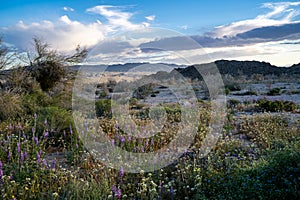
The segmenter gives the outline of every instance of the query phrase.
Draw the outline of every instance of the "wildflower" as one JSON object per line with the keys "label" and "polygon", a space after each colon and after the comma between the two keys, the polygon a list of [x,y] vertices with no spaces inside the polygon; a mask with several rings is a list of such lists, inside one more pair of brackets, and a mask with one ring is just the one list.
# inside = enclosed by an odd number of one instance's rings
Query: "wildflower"
{"label": "wildflower", "polygon": [[128,139],[127,139],[129,143],[131,141],[131,137],[132,136],[128,135]]}
{"label": "wildflower", "polygon": [[39,142],[37,137],[34,137],[34,141],[37,146]]}
{"label": "wildflower", "polygon": [[44,159],[43,158],[42,164],[42,168],[45,168],[47,165],[47,161]]}
{"label": "wildflower", "polygon": [[8,161],[10,161],[12,156],[11,152],[9,152],[8,155]]}
{"label": "wildflower", "polygon": [[23,162],[26,158],[28,154],[26,151],[22,153],[24,154],[21,155],[21,161]]}
{"label": "wildflower", "polygon": [[49,133],[50,132],[46,131],[43,136],[46,138],[49,136]]}
{"label": "wildflower", "polygon": [[122,183],[122,179],[124,175],[124,169],[122,167],[120,170],[120,179]]}
{"label": "wildflower", "polygon": [[114,198],[116,191],[116,186],[114,184],[112,187],[112,195]]}
{"label": "wildflower", "polygon": [[12,127],[13,128],[11,124],[9,124],[8,128],[11,132],[12,131]]}
{"label": "wildflower", "polygon": [[121,189],[120,188],[118,189],[116,195],[117,193],[117,198],[120,199],[121,199]]}
{"label": "wildflower", "polygon": [[56,167],[56,160],[53,160],[51,167],[53,169],[57,168]]}
{"label": "wildflower", "polygon": [[40,152],[41,151],[37,152],[37,157],[36,155],[37,163],[40,163],[41,162],[40,158],[41,154],[40,156]]}
{"label": "wildflower", "polygon": [[20,156],[21,149],[21,145],[19,141],[17,144],[17,151]]}
{"label": "wildflower", "polygon": [[122,145],[122,147],[125,141],[125,139],[122,135],[120,138],[120,141]]}
{"label": "wildflower", "polygon": [[38,118],[37,117],[37,114],[35,112],[34,114],[34,119]]}
{"label": "wildflower", "polygon": [[46,127],[47,123],[47,119],[44,120],[44,124]]}

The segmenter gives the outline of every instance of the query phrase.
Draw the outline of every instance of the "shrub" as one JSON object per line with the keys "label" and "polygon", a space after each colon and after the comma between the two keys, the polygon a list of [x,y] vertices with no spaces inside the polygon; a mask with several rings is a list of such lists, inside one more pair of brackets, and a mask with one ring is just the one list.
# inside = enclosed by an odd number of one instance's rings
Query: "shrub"
{"label": "shrub", "polygon": [[75,63],[80,62],[87,56],[87,51],[85,48],[81,50],[80,46],[77,46],[75,54],[68,56],[62,55],[51,49],[49,44],[46,43],[37,38],[34,38],[34,45],[36,53],[30,60],[30,66],[27,67],[27,70],[31,73],[32,77],[36,79],[40,84],[41,88],[45,91],[52,89],[58,81],[59,81],[64,77],[66,73],[65,66],[71,64]]}
{"label": "shrub", "polygon": [[270,90],[267,94],[267,95],[272,96],[280,95],[280,90],[282,89],[278,88],[274,88]]}
{"label": "shrub", "polygon": [[263,114],[261,115],[256,115],[247,117],[243,119],[239,126],[239,132],[246,135],[252,141],[257,143],[260,147],[265,148],[272,148],[275,141],[288,140],[300,135],[295,129],[288,126],[288,121],[280,116],[268,114]]}
{"label": "shrub", "polygon": [[109,99],[103,99],[101,100],[97,100],[95,104],[96,108],[96,115],[99,117],[111,117],[111,100]]}
{"label": "shrub", "polygon": [[68,111],[62,108],[61,108],[54,106],[47,106],[49,107],[41,108],[41,109],[39,113],[37,113],[38,117],[37,120],[39,129],[37,130],[40,134],[44,132],[45,126],[47,130],[48,129],[50,136],[58,137],[62,135],[64,130],[69,132],[70,128],[70,127],[74,127],[73,117],[72,116],[71,112]]}
{"label": "shrub", "polygon": [[21,96],[10,91],[0,91],[0,121],[3,121],[9,119],[15,119],[18,117],[22,116],[24,113],[24,109],[22,105],[22,100]]}
{"label": "shrub", "polygon": [[297,109],[297,105],[294,102],[290,101],[278,101],[280,100],[271,101],[267,99],[261,99],[257,101],[259,108],[263,110],[263,111],[270,112],[280,112],[284,111],[293,112]]}
{"label": "shrub", "polygon": [[225,85],[225,89],[228,89],[230,91],[240,91],[241,89],[240,85],[239,85],[235,83],[232,83]]}

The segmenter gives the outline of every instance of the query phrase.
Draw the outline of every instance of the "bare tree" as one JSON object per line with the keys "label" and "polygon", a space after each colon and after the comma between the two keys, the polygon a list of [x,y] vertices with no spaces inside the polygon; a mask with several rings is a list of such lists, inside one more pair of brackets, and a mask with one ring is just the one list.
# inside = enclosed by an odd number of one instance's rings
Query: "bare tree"
{"label": "bare tree", "polygon": [[1,37],[0,38],[0,70],[4,69],[11,65],[13,63],[15,54],[13,53],[9,53],[9,49],[3,45],[3,41]]}
{"label": "bare tree", "polygon": [[30,72],[33,77],[40,83],[41,88],[45,91],[49,90],[54,87],[56,83],[62,79],[66,75],[66,70],[65,66],[68,66],[82,61],[86,57],[88,52],[86,48],[82,48],[78,45],[75,50],[75,53],[71,55],[64,55],[59,53],[55,50],[51,49],[49,44],[36,37],[33,39],[35,52],[33,56],[28,56],[30,65],[27,68]]}

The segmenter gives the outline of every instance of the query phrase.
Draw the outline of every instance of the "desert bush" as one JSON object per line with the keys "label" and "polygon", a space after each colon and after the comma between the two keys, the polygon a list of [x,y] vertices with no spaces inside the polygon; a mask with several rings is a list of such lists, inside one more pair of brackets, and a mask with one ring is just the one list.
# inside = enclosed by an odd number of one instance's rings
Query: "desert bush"
{"label": "desert bush", "polygon": [[281,89],[279,88],[274,88],[270,90],[267,94],[267,95],[272,96],[280,95],[280,93]]}
{"label": "desert bush", "polygon": [[103,100],[98,100],[95,102],[96,110],[96,115],[99,117],[111,117],[111,100],[109,99],[101,99]]}
{"label": "desert bush", "polygon": [[250,139],[261,147],[264,148],[271,148],[276,147],[273,145],[275,141],[288,140],[300,135],[299,130],[289,127],[287,119],[285,119],[279,116],[267,114],[263,114],[261,115],[256,115],[249,117],[244,118],[241,122],[239,126],[239,132],[246,135]]}
{"label": "desert bush", "polygon": [[283,101],[277,100],[273,101],[266,99],[261,99],[257,101],[258,107],[264,111],[269,112],[278,112],[287,111],[292,112],[296,110],[297,109],[297,105],[294,102],[290,101]]}
{"label": "desert bush", "polygon": [[22,105],[22,99],[21,95],[15,93],[11,91],[0,91],[0,121],[2,121],[10,119],[15,119],[25,114],[25,111]]}
{"label": "desert bush", "polygon": [[[41,128],[37,130],[41,134],[45,128],[46,127],[49,132],[50,137],[51,136],[58,137],[62,135],[63,135],[63,131],[70,131],[70,127],[75,127],[72,115],[73,114],[69,111],[65,110],[65,109],[54,106],[46,106],[48,107],[41,108],[38,114],[37,123],[38,121],[38,127],[40,127]],[[75,133],[75,130],[71,130],[74,131]]]}
{"label": "desert bush", "polygon": [[231,84],[226,84],[225,87],[225,89],[228,89],[230,91],[240,91],[241,89],[240,85],[239,85],[236,83],[229,83]]}
{"label": "desert bush", "polygon": [[87,51],[85,48],[81,49],[80,46],[77,46],[76,51],[73,55],[68,56],[59,54],[57,51],[51,49],[49,44],[41,41],[39,38],[33,38],[34,42],[35,54],[29,58],[30,64],[26,69],[30,72],[33,78],[37,80],[40,84],[41,88],[45,91],[47,91],[53,88],[57,82],[61,80],[65,76],[66,72],[65,66],[71,64],[77,63],[82,61],[87,55]]}

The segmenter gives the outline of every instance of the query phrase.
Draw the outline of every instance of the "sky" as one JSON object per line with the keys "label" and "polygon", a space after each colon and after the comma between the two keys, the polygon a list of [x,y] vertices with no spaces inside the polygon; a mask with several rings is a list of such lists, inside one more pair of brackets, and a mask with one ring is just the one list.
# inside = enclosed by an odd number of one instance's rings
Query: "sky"
{"label": "sky", "polygon": [[264,61],[279,66],[289,66],[300,62],[300,2],[296,1],[285,2],[281,1],[272,1],[254,0],[250,1],[226,0],[203,1],[195,0],[142,0],[107,0],[48,0],[44,1],[30,0],[1,1],[0,14],[0,34],[5,45],[12,47],[20,52],[32,51],[32,37],[38,37],[50,44],[52,48],[65,53],[71,53],[78,44],[89,49],[91,53],[90,57],[92,61],[105,64],[135,62],[153,62],[182,64],[203,63],[221,59],[240,60],[251,60]]}

